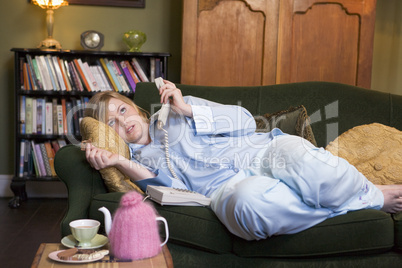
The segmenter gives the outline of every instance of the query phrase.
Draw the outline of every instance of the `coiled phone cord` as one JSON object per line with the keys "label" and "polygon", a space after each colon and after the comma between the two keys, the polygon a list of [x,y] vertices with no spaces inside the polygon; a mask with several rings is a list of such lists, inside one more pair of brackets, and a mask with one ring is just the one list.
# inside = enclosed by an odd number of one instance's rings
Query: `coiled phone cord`
{"label": "coiled phone cord", "polygon": [[164,131],[164,135],[165,145],[164,143],[165,151],[165,155],[166,161],[168,168],[170,171],[172,175],[175,179],[180,180],[174,170],[172,166],[171,165],[169,150],[169,144],[168,135],[168,131],[163,128],[159,128]]}

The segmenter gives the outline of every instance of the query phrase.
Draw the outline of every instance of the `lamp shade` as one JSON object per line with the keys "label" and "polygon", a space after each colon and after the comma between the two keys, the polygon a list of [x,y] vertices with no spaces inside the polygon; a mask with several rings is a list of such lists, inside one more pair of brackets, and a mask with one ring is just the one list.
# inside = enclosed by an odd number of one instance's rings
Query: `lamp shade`
{"label": "lamp shade", "polygon": [[68,5],[68,2],[64,0],[32,0],[32,3],[39,6],[44,9],[56,9],[62,6]]}

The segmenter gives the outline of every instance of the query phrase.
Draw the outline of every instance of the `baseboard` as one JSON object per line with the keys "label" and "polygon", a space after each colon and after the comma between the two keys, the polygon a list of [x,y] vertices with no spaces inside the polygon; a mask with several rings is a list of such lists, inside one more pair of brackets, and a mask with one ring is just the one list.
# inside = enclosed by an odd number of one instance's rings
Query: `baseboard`
{"label": "baseboard", "polygon": [[[68,194],[67,195],[67,190],[65,186],[62,182],[56,181],[48,181],[50,182],[42,181],[26,181],[26,190],[28,198],[67,198]],[[14,196],[13,192],[11,191],[10,186],[12,179],[13,175],[0,175],[0,197],[10,197]]]}

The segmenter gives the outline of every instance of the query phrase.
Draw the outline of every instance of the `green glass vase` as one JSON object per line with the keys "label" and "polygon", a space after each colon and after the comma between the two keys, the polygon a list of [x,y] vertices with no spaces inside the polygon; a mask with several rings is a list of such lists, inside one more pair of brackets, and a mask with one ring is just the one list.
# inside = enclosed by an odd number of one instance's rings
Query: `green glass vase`
{"label": "green glass vase", "polygon": [[140,31],[136,30],[132,30],[125,32],[123,36],[123,42],[128,46],[129,50],[129,52],[141,52],[141,46],[145,43],[147,39],[146,34]]}

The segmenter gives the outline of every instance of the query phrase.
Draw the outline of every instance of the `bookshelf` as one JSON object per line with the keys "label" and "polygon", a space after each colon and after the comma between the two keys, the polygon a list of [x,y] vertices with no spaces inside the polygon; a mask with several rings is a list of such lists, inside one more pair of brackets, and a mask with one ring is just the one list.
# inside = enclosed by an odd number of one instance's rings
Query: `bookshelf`
{"label": "bookshelf", "polygon": [[87,101],[97,92],[105,90],[114,90],[129,97],[134,99],[136,83],[141,82],[153,81],[155,77],[161,76],[168,79],[168,70],[167,66],[169,53],[118,52],[106,51],[60,50],[48,50],[17,48],[13,48],[14,56],[14,71],[15,75],[14,88],[15,115],[14,166],[14,173],[10,187],[14,194],[8,205],[13,208],[19,208],[21,201],[27,200],[27,195],[25,187],[27,181],[59,181],[52,166],[53,158],[58,149],[68,143],[80,143],[79,122]]}

